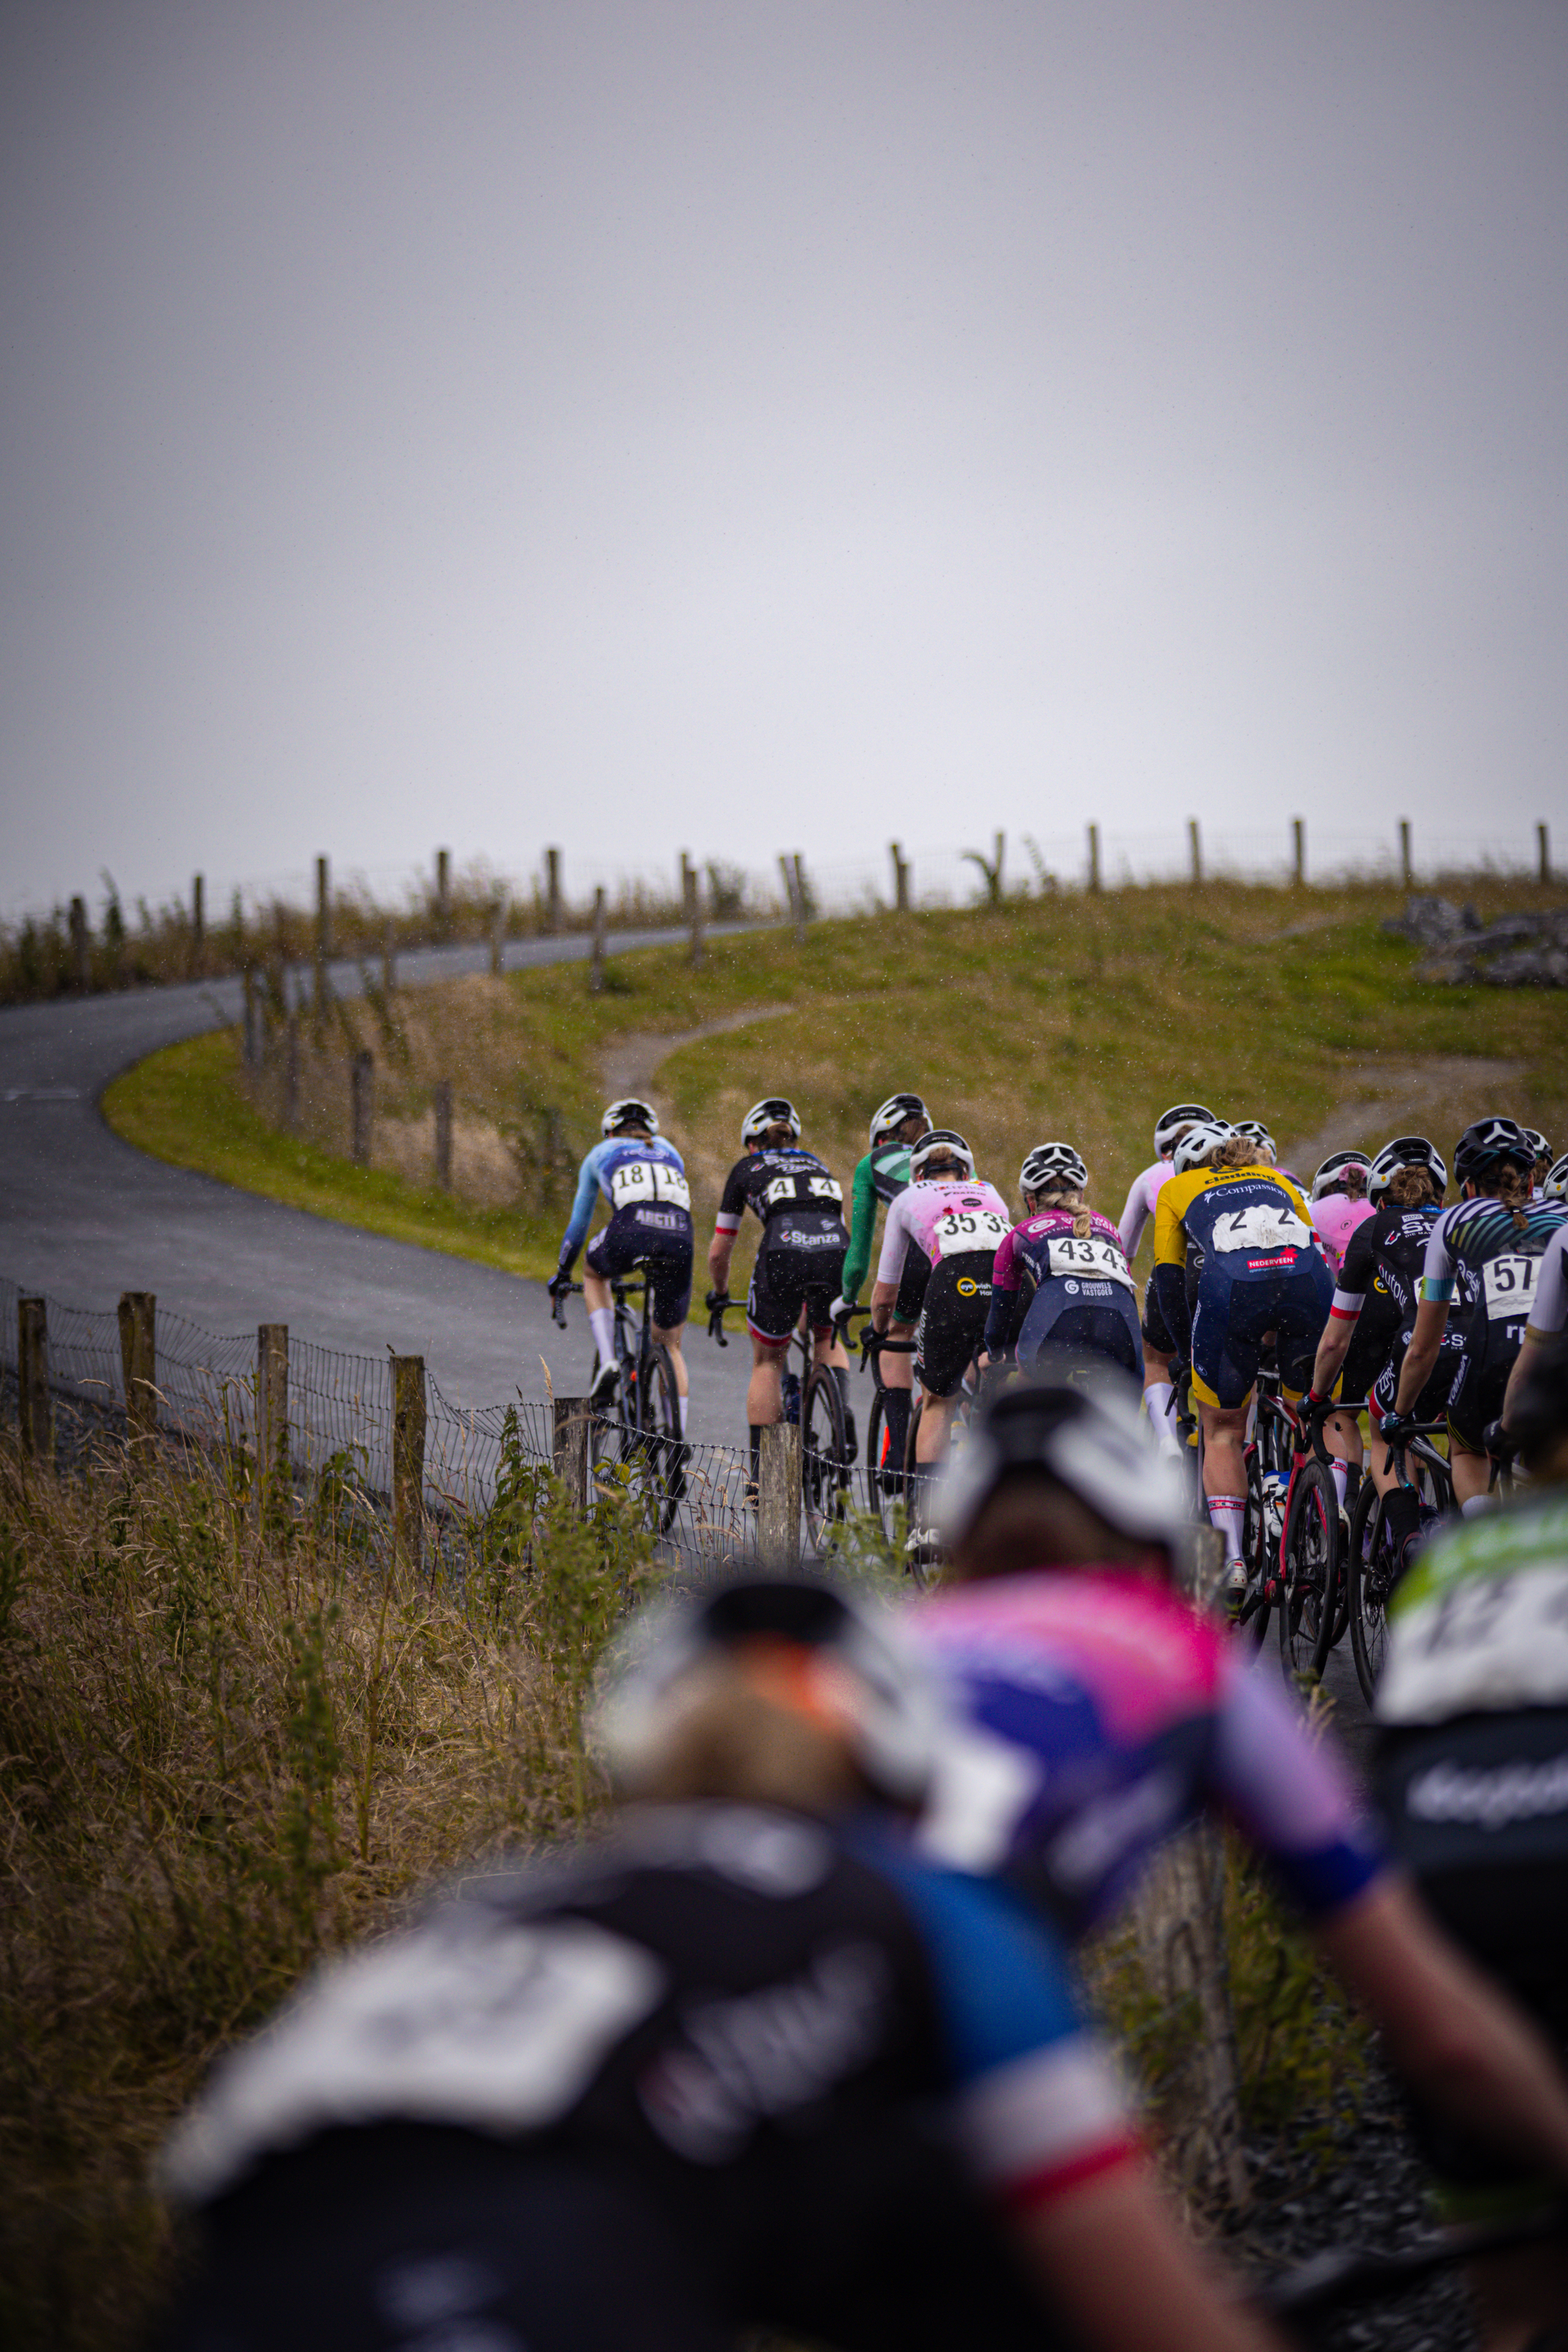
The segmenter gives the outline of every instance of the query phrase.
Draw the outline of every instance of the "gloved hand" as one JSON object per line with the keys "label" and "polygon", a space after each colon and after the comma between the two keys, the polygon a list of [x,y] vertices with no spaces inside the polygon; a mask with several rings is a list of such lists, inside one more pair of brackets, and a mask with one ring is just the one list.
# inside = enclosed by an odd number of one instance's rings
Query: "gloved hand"
{"label": "gloved hand", "polygon": [[847,1298],[841,1293],[834,1299],[828,1310],[828,1320],[837,1326],[841,1318],[847,1318],[854,1307],[856,1302],[852,1299]]}
{"label": "gloved hand", "polygon": [[1511,1461],[1516,1450],[1514,1442],[1509,1434],[1502,1421],[1500,1417],[1489,1423],[1483,1432],[1483,1444],[1488,1456],[1506,1463]]}
{"label": "gloved hand", "polygon": [[559,1267],[546,1286],[552,1302],[570,1293],[572,1285],[571,1274],[563,1267]]}
{"label": "gloved hand", "polygon": [[1390,1447],[1402,1447],[1408,1444],[1415,1416],[1409,1413],[1400,1414],[1390,1411],[1384,1413],[1377,1425],[1377,1433],[1380,1441]]}

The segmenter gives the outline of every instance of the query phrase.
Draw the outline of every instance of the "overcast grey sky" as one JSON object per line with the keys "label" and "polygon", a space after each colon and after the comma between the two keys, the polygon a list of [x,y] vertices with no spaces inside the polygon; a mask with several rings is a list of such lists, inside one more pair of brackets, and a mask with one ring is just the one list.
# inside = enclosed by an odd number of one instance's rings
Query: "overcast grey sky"
{"label": "overcast grey sky", "polygon": [[667,865],[679,846],[763,863],[788,845],[826,864],[905,839],[953,844],[987,829],[1170,833],[1198,813],[1215,837],[1280,829],[1295,812],[1326,832],[1509,835],[1563,813],[1568,564],[1568,6],[1519,0],[928,5],[928,0],[5,0],[0,9],[0,299],[4,302],[0,900],[11,908],[116,877],[128,893],[289,871],[325,849],[342,869],[422,863],[435,843],[519,870],[558,840],[574,871]]}

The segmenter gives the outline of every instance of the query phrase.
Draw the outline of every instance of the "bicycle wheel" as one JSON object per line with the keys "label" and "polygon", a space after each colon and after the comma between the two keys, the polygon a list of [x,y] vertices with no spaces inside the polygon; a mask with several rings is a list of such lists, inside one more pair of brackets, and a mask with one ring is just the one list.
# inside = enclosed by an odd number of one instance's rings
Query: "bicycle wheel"
{"label": "bicycle wheel", "polygon": [[1384,1535],[1383,1500],[1369,1475],[1363,1477],[1352,1516],[1346,1570],[1350,1640],[1358,1680],[1368,1706],[1373,1703],[1386,1638],[1387,1565],[1378,1559]]}
{"label": "bicycle wheel", "polygon": [[686,1464],[688,1449],[681,1433],[679,1391],[669,1351],[661,1342],[651,1341],[637,1393],[638,1443],[647,1482],[650,1502],[657,1510],[658,1532],[668,1532],[686,1488]]}
{"label": "bicycle wheel", "polygon": [[868,1421],[867,1460],[870,1506],[877,1517],[884,1540],[896,1541],[902,1489],[902,1465],[893,1459],[891,1441],[881,1389],[875,1391]]}
{"label": "bicycle wheel", "polygon": [[801,1411],[801,1467],[805,1534],[818,1554],[830,1547],[834,1533],[845,1515],[850,1466],[841,1394],[831,1368],[818,1364],[811,1372],[803,1393]]}
{"label": "bicycle wheel", "polygon": [[[589,1425],[590,1481],[599,1482],[602,1471],[609,1480],[626,1460],[633,1432],[637,1389],[636,1359],[627,1351],[619,1354],[619,1381],[613,1402],[590,1415]],[[600,1360],[595,1353],[595,1370],[596,1376]]]}
{"label": "bicycle wheel", "polygon": [[1243,1536],[1244,1553],[1248,1571],[1248,1589],[1237,1626],[1237,1636],[1255,1651],[1262,1646],[1271,1609],[1266,1584],[1271,1570],[1269,1535],[1264,1507],[1256,1445],[1247,1448],[1246,1458],[1247,1489]]}
{"label": "bicycle wheel", "polygon": [[1331,1473],[1315,1459],[1305,1462],[1297,1473],[1291,1491],[1282,1549],[1281,1588],[1279,1601],[1279,1633],[1282,1665],[1287,1680],[1294,1682],[1319,1675],[1331,1630],[1338,1565],[1339,1517],[1337,1493]]}

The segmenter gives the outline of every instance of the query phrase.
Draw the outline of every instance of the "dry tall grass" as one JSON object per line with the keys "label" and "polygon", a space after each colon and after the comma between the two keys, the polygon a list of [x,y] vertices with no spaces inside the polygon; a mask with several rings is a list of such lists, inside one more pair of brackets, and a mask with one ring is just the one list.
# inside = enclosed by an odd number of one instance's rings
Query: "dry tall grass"
{"label": "dry tall grass", "polygon": [[297,1502],[258,1535],[243,1490],[163,1464],[131,1477],[122,1450],[105,1442],[80,1477],[44,1476],[0,1441],[0,1823],[5,1890],[0,1936],[0,2342],[104,2351],[137,2340],[178,2259],[168,2221],[146,2186],[146,2160],[220,2044],[265,2016],[322,1948],[377,1928],[412,1885],[489,1846],[534,1840],[578,1823],[599,1794],[580,1747],[578,1710],[594,1656],[650,1561],[647,1539],[609,1506],[585,1523],[567,1516],[547,1475],[516,1461],[458,1585],[392,1575],[372,1521],[335,1492],[329,1509]]}

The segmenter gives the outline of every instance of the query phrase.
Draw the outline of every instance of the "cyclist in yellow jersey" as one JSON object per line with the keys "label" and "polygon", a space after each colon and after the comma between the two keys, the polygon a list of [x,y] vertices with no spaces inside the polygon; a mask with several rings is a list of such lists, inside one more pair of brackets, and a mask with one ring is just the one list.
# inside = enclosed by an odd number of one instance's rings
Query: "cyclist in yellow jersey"
{"label": "cyclist in yellow jersey", "polygon": [[[1334,1285],[1300,1190],[1281,1171],[1257,1163],[1255,1144],[1215,1121],[1193,1127],[1174,1149],[1172,1175],[1157,1196],[1152,1287],[1167,1325],[1189,1363],[1204,1441],[1204,1484],[1209,1517],[1226,1543],[1227,1597],[1238,1599],[1247,1580],[1243,1551],[1246,1488],[1244,1449],[1247,1417],[1265,1334],[1275,1332],[1279,1363],[1286,1392],[1298,1394],[1309,1386],[1317,1343],[1330,1314]],[[1189,1313],[1185,1271],[1189,1243],[1204,1254],[1195,1305]]]}

